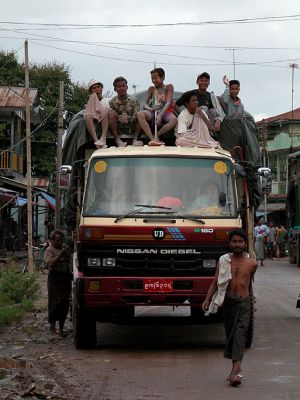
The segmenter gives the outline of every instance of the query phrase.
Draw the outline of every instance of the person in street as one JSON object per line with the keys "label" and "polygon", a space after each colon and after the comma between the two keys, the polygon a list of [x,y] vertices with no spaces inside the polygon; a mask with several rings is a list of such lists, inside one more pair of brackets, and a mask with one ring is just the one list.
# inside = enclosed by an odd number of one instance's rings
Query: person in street
{"label": "person in street", "polygon": [[255,252],[257,260],[260,260],[261,264],[259,265],[264,266],[263,262],[266,256],[265,245],[267,241],[268,227],[263,223],[262,219],[261,219],[257,221],[257,225],[254,228],[254,240],[255,240],[254,244]]}
{"label": "person in street", "polygon": [[[160,139],[164,134],[172,130],[176,126],[177,119],[173,112],[174,110],[174,102],[173,100],[174,88],[172,84],[165,85],[164,81],[165,79],[165,71],[161,68],[155,68],[150,72],[153,85],[148,88],[147,96],[145,102],[144,110],[137,112],[138,120],[142,129],[150,140],[148,145],[157,146],[164,144]],[[157,135],[153,134],[152,130],[157,130]]]}
{"label": "person in street", "polygon": [[257,268],[257,264],[256,260],[252,259],[246,251],[247,245],[247,234],[241,229],[237,229],[229,232],[229,243],[232,253],[228,253],[220,257],[217,267],[214,279],[209,289],[206,297],[201,307],[205,313],[215,313],[222,304],[223,306],[224,322],[226,337],[226,343],[224,353],[224,357],[232,360],[232,368],[227,380],[231,386],[239,386],[241,383],[241,364],[243,359],[247,335],[251,312],[250,298],[250,294],[253,278]]}
{"label": "person in street", "polygon": [[113,97],[109,102],[109,126],[114,136],[116,143],[118,147],[123,147],[128,145],[120,139],[119,133],[122,128],[125,128],[130,134],[134,133],[133,146],[142,146],[143,142],[139,141],[138,139],[141,129],[138,122],[137,117],[137,113],[139,110],[139,104],[137,100],[133,97],[127,94],[128,87],[127,80],[121,76],[116,78],[113,83],[114,90],[117,92],[117,96]]}
{"label": "person in street", "polygon": [[243,104],[242,104],[241,100],[238,96],[240,89],[240,82],[237,80],[229,80],[226,75],[223,78],[223,82],[226,87],[224,93],[220,96],[224,103],[226,116],[230,118],[238,119],[243,117],[245,113]]}
{"label": "person in street", "polygon": [[48,280],[47,284],[48,290],[48,321],[50,324],[50,333],[57,333],[56,328],[56,324],[58,320],[59,327],[58,334],[61,336],[65,336],[64,325],[69,310],[71,287],[71,281],[72,277],[70,271],[69,250],[67,246],[63,244],[64,238],[64,233],[60,230],[55,230],[50,234],[51,244],[45,251],[43,259],[47,263],[49,270]]}
{"label": "person in street", "polygon": [[[207,91],[208,87],[210,83],[210,76],[207,72],[203,72],[197,76],[196,82],[198,86],[198,89],[194,89],[193,91],[197,98],[198,104],[198,109],[197,111],[203,119],[208,129],[211,133],[220,131],[221,123],[222,119],[217,110],[214,106],[213,102],[212,97],[215,98],[214,94]],[[184,94],[175,102],[175,110],[178,114],[180,111],[180,107],[184,106],[185,101]],[[205,107],[206,112],[208,117],[204,117],[201,113],[201,107]]]}
{"label": "person in street", "polygon": [[185,93],[182,97],[186,108],[182,111],[180,113],[177,120],[176,135],[176,145],[186,147],[199,147],[216,148],[220,147],[218,142],[211,137],[208,129],[204,119],[207,119],[207,114],[206,116],[205,111],[198,107],[198,101],[194,91],[190,91]]}
{"label": "person in street", "polygon": [[[107,147],[106,142],[107,133],[108,129],[108,110],[102,97],[103,85],[102,83],[94,79],[91,79],[88,84],[89,97],[84,114],[84,118],[86,123],[86,127],[88,131],[91,136],[93,141],[96,148],[103,148]],[[97,137],[95,122],[100,123],[101,127],[101,137],[99,140]]]}
{"label": "person in street", "polygon": [[274,225],[273,221],[270,221],[268,226],[267,241],[267,246],[266,244],[267,250],[267,256],[272,260],[274,256],[274,249],[276,233],[276,228]]}
{"label": "person in street", "polygon": [[285,257],[285,251],[287,235],[287,231],[283,225],[278,225],[277,229],[276,230],[276,235],[275,239],[276,245],[276,257],[278,258]]}

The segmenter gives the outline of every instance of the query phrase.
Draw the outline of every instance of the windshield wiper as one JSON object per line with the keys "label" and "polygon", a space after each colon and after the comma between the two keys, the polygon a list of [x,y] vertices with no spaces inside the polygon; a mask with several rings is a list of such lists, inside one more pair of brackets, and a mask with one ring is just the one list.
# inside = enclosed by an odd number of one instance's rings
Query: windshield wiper
{"label": "windshield wiper", "polygon": [[178,218],[176,219],[185,219],[193,221],[200,223],[204,225],[205,223],[206,222],[202,220],[195,217],[181,215],[176,217]]}
{"label": "windshield wiper", "polygon": [[[135,210],[129,212],[123,215],[118,216],[114,221],[116,223],[123,219],[131,216],[137,214],[146,208],[155,209],[159,209],[172,210],[172,208],[168,207],[152,205],[147,205],[146,203],[145,205],[139,204],[134,205],[139,208]],[[166,212],[158,211],[156,212],[152,212],[152,214],[172,214],[176,212],[172,211]]]}

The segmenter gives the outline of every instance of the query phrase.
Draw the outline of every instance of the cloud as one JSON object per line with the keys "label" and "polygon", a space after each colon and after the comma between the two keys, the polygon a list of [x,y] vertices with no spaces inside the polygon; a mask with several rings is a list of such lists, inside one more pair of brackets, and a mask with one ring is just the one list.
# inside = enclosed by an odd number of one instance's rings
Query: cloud
{"label": "cloud", "polygon": [[[88,82],[90,78],[100,79],[104,84],[106,90],[112,90],[112,80],[119,75],[125,75],[133,92],[132,85],[136,85],[138,90],[146,89],[151,83],[149,73],[155,62],[166,70],[166,82],[174,84],[176,90],[183,91],[196,87],[195,80],[198,73],[207,70],[211,75],[210,89],[221,95],[224,89],[222,78],[225,73],[233,78],[234,73],[241,82],[241,97],[246,109],[255,115],[274,115],[291,110],[291,71],[288,60],[300,59],[300,50],[289,50],[285,48],[297,47],[300,30],[298,21],[285,22],[165,27],[126,28],[60,29],[51,27],[47,30],[38,31],[29,29],[37,26],[27,26],[26,33],[1,32],[1,45],[4,50],[17,49],[21,47],[25,37],[29,38],[29,59],[34,62],[46,62],[55,60],[70,66],[73,81]],[[297,0],[290,0],[283,10],[281,1],[273,0],[272,3],[255,0],[250,3],[244,0],[231,0],[230,5],[221,0],[205,3],[194,0],[185,3],[180,0],[174,0],[170,3],[155,0],[148,2],[134,0],[109,2],[102,0],[93,0],[83,5],[80,0],[49,1],[31,0],[30,7],[20,0],[5,2],[1,12],[1,21],[88,24],[131,24],[188,22],[250,18],[297,14],[299,9]],[[294,107],[300,106],[299,75],[300,71],[295,70],[294,81]],[[70,43],[65,40],[96,42],[127,43],[111,45],[120,49],[81,43]],[[48,40],[43,41],[33,34],[62,38],[61,43]],[[17,27],[1,22],[0,29],[11,29]],[[259,50],[258,47],[281,47],[284,49],[269,49]],[[168,44],[173,46],[157,47],[153,44]],[[208,47],[173,47],[176,45]],[[134,43],[148,44],[141,46],[131,45]],[[23,58],[22,48],[19,52],[19,58]],[[2,37],[15,36],[16,40]],[[258,65],[264,62],[272,62],[272,64]]]}

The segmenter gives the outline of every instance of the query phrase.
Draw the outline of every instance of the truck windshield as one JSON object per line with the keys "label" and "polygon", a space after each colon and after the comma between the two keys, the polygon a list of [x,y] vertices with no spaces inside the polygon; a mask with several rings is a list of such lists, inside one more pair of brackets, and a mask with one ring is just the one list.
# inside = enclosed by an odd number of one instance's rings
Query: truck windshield
{"label": "truck windshield", "polygon": [[207,217],[236,217],[236,202],[232,166],[231,162],[226,159],[163,157],[116,157],[106,158],[93,158],[90,164],[88,177],[84,196],[83,211],[83,216],[118,216],[133,212],[133,216],[146,215],[148,219],[155,214],[152,209],[146,207],[134,214],[134,210],[139,208],[139,204],[161,206],[159,214],[169,216],[171,210],[176,212],[176,219],[184,216]]}

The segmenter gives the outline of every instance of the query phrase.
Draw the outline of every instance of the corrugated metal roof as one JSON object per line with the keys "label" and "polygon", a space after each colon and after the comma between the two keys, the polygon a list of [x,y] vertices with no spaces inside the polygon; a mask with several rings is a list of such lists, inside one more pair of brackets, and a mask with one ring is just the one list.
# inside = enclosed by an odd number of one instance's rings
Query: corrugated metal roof
{"label": "corrugated metal roof", "polygon": [[[281,121],[294,120],[300,120],[300,108],[298,108],[291,111],[287,112],[277,115],[264,119],[265,123],[277,122]],[[257,125],[261,125],[263,124],[263,120],[256,122]]]}
{"label": "corrugated metal roof", "polygon": [[[8,108],[15,110],[21,110],[25,109],[25,97],[26,89],[23,87],[0,86],[0,107],[7,109]],[[34,105],[38,98],[38,89],[29,89],[29,94],[30,106]]]}

